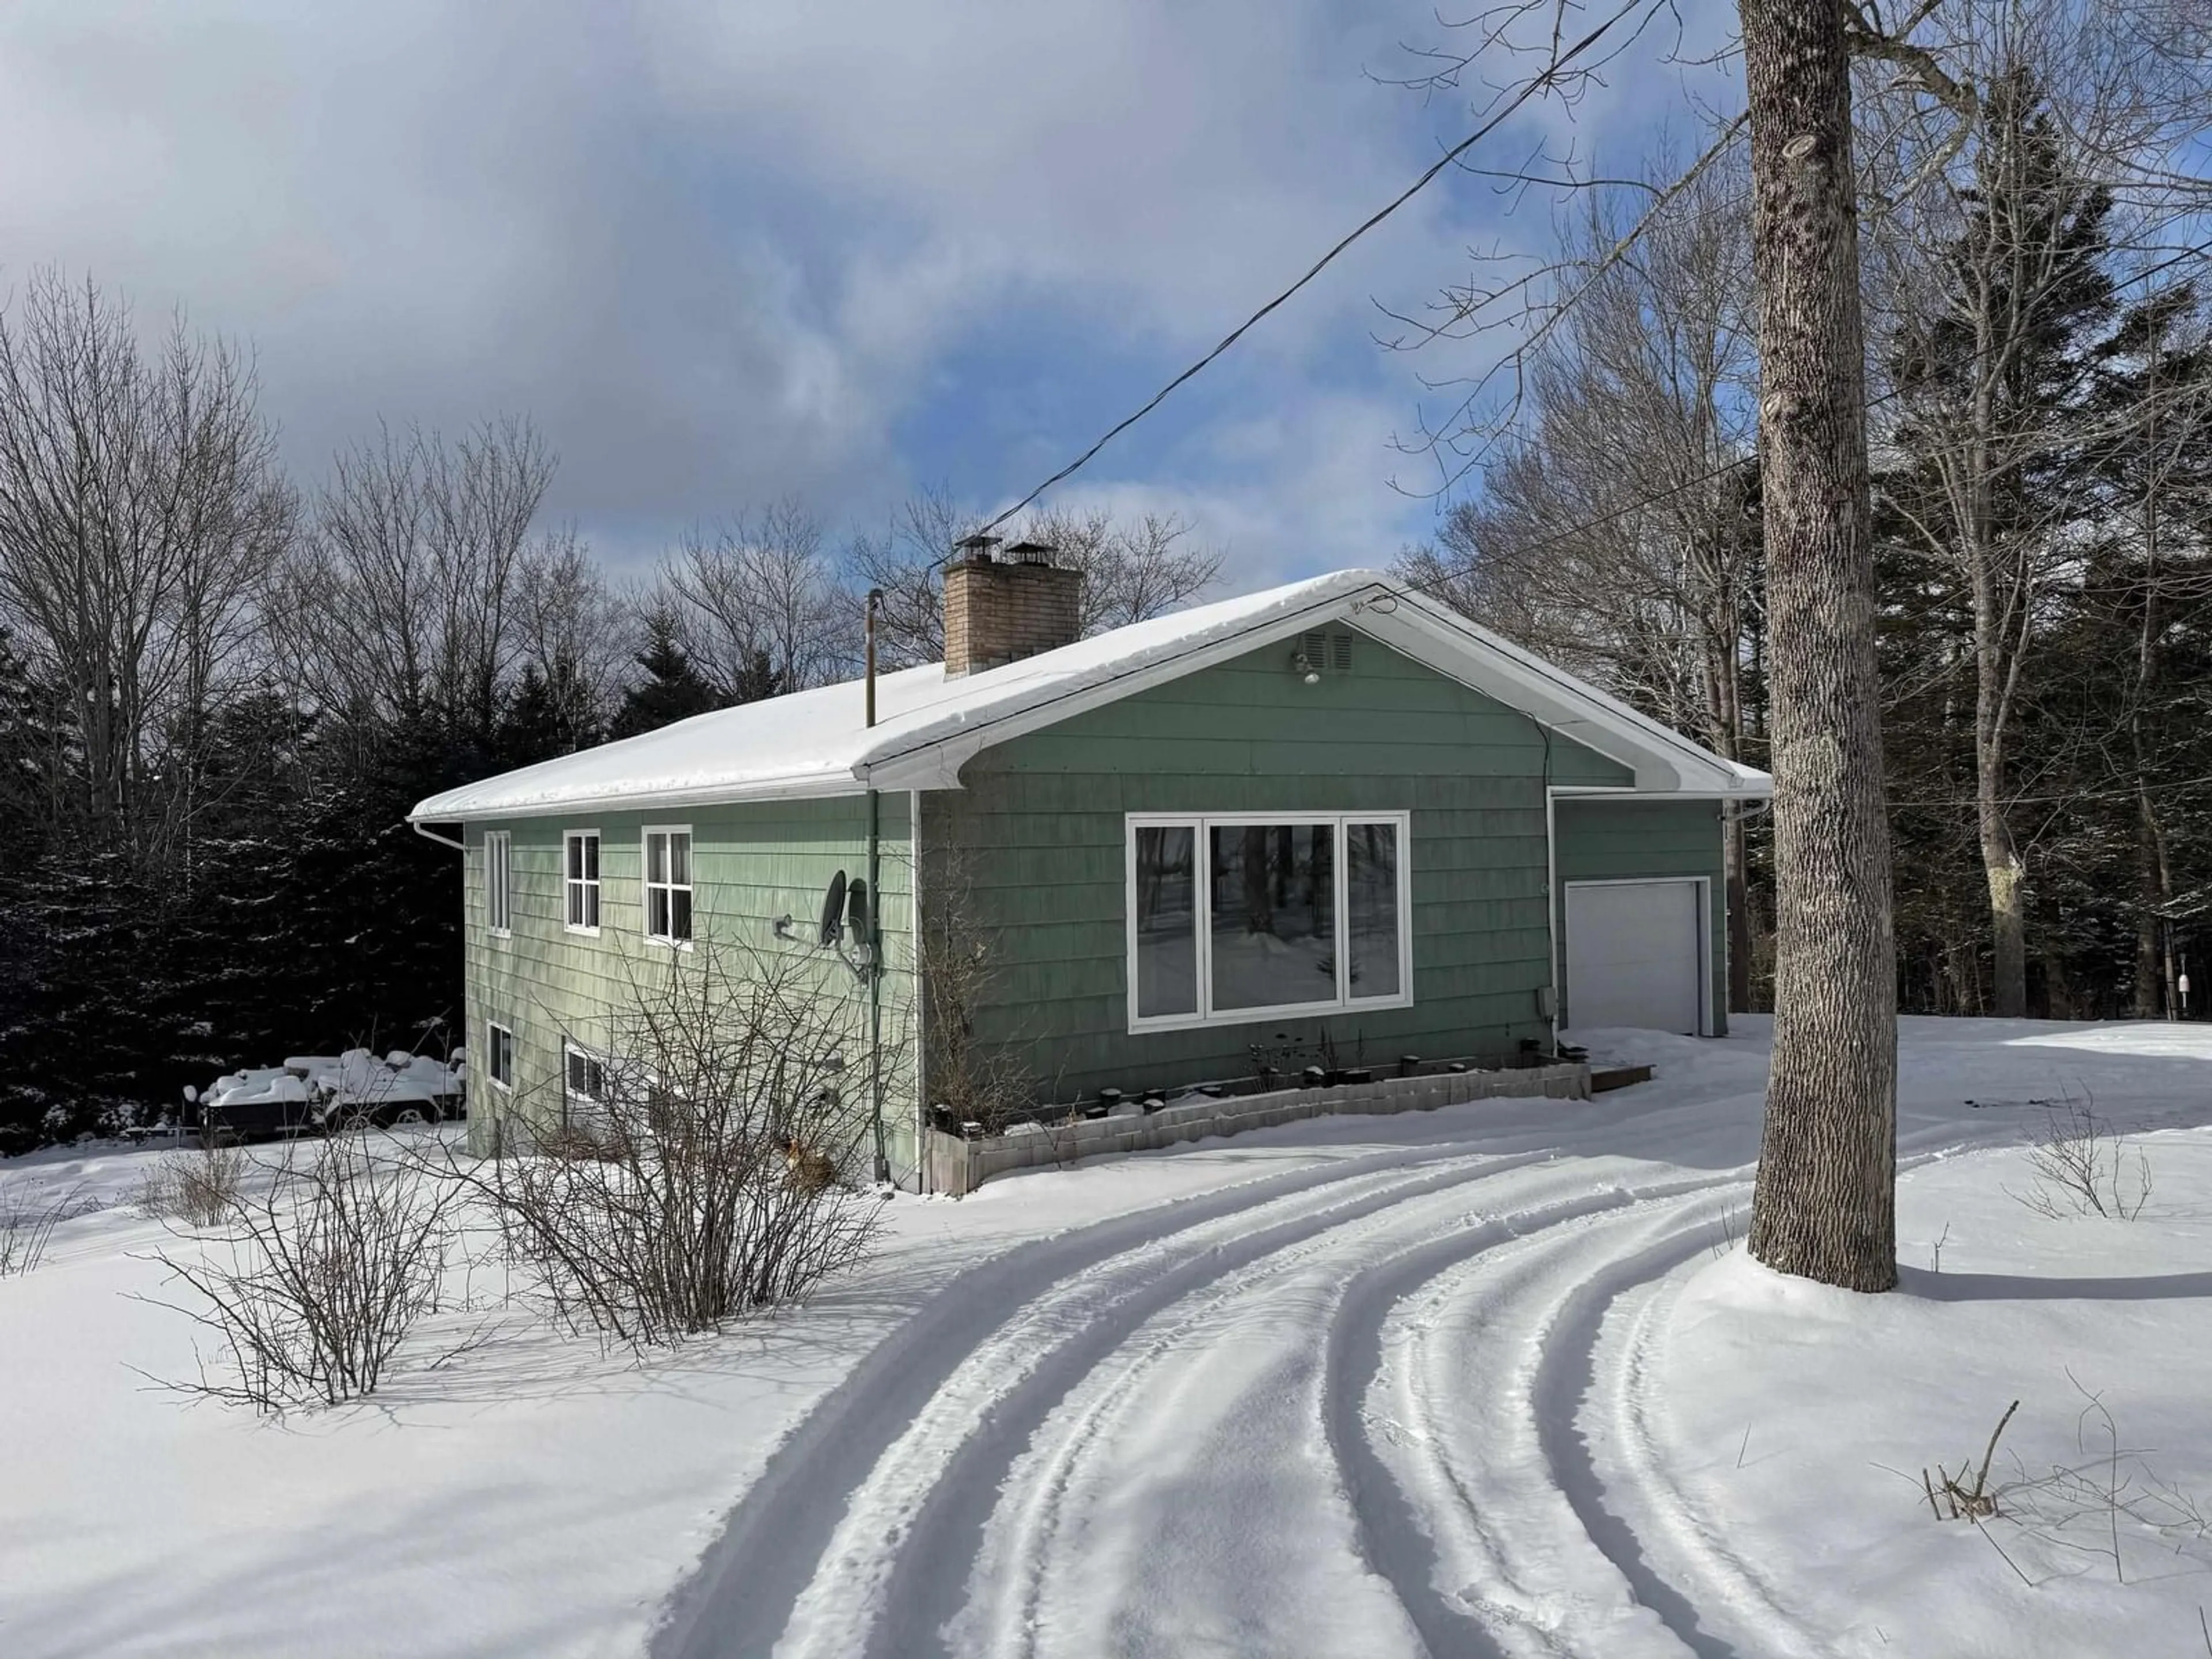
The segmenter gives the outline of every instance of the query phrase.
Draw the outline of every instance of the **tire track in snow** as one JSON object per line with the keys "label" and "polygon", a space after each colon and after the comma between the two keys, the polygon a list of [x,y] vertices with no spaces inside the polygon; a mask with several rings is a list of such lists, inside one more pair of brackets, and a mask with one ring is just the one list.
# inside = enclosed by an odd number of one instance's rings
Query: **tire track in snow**
{"label": "tire track in snow", "polygon": [[[1010,1382],[1000,1381],[1020,1342],[981,1345],[959,1370],[985,1384],[963,1401],[965,1423],[946,1424],[941,1390],[936,1419],[902,1436],[859,1492],[841,1532],[862,1547],[864,1559],[830,1559],[794,1610],[804,1637],[793,1653],[846,1656],[863,1650],[872,1659],[947,1653],[943,1631],[965,1606],[970,1570],[983,1551],[987,1526],[1000,1501],[1002,1480],[1059,1404],[1155,1314],[1280,1251],[1434,1192],[1466,1188],[1552,1158],[1544,1153],[1500,1159],[1462,1152],[1440,1159],[1439,1172],[1389,1182],[1317,1207],[1310,1201],[1283,1202],[1284,1219],[1210,1241],[1095,1311]],[[894,1542],[887,1574],[872,1583],[855,1583],[870,1577],[878,1538]],[[854,1613],[865,1620],[865,1650],[855,1644]],[[873,1616],[886,1608],[897,1608],[897,1619]]]}
{"label": "tire track in snow", "polygon": [[[704,1659],[708,1656],[770,1653],[825,1559],[854,1497],[893,1443],[922,1416],[936,1393],[971,1353],[1041,1295],[1118,1258],[1170,1246],[1210,1224],[1250,1214],[1281,1202],[1442,1164],[1500,1173],[1553,1157],[1543,1151],[1492,1158],[1471,1153],[1464,1143],[1446,1143],[1334,1162],[1187,1198],[1017,1246],[957,1277],[866,1356],[776,1448],[690,1576],[671,1597],[650,1646],[655,1659]],[[1463,1179],[1457,1166],[1444,1179]]]}
{"label": "tire track in snow", "polygon": [[[1367,1268],[1351,1283],[1329,1334],[1324,1426],[1354,1508],[1358,1547],[1370,1565],[1389,1582],[1434,1659],[1504,1659],[1505,1650],[1494,1632],[1444,1593],[1437,1582],[1440,1555],[1437,1539],[1411,1494],[1392,1476],[1374,1443],[1374,1427],[1364,1404],[1370,1386],[1384,1367],[1384,1328],[1401,1305],[1444,1276],[1465,1272],[1502,1247],[1534,1240],[1569,1224],[1699,1195],[1735,1183],[1725,1178],[1689,1180],[1638,1192],[1619,1188],[1533,1211],[1486,1218],[1456,1236],[1432,1241]],[[1455,1482],[1458,1500],[1472,1511],[1480,1500]],[[1510,1622],[1511,1613],[1493,1606],[1492,1616]]]}
{"label": "tire track in snow", "polygon": [[[1660,1127],[1601,1120],[1532,1146],[1526,1123],[1488,1124],[1480,1138],[1434,1141],[1261,1179],[1020,1245],[961,1275],[882,1343],[784,1440],[665,1613],[652,1648],[658,1656],[767,1652],[789,1637],[788,1649],[883,1655],[943,1651],[942,1627],[965,1606],[965,1588],[999,1498],[996,1486],[1047,1419],[1150,1317],[1266,1256],[1430,1192],[1580,1154],[1626,1155]],[[1441,1642],[1451,1639],[1431,1576],[1413,1570],[1425,1556],[1417,1518],[1379,1521],[1390,1478],[1345,1419],[1335,1428],[1340,1478],[1372,1500],[1354,1521],[1378,1527],[1378,1576],[1407,1590]],[[1616,1522],[1609,1542],[1633,1547],[1634,1531]],[[1388,1312],[1358,1314],[1356,1328],[1381,1324]],[[876,1613],[897,1608],[897,1626]],[[1581,1394],[1595,1377],[1591,1357]]]}
{"label": "tire track in snow", "polygon": [[[1186,1345],[1200,1328],[1221,1319],[1234,1304],[1273,1292],[1279,1281],[1327,1263],[1328,1257],[1378,1228],[1403,1224],[1406,1208],[1417,1206],[1424,1217],[1437,1202],[1464,1205],[1468,1182],[1401,1199],[1379,1212],[1352,1219],[1267,1256],[1243,1272],[1225,1275],[1152,1316],[1136,1334],[1094,1369],[1056,1406],[1010,1470],[969,1579],[970,1599],[953,1621],[950,1646],[961,1652],[1033,1656],[1051,1545],[1067,1522],[1068,1499],[1093,1449],[1119,1427],[1139,1389],[1164,1364],[1191,1356]],[[979,1583],[988,1586],[995,1571],[1004,1575],[1000,1593],[980,1607],[974,1592]],[[1014,1484],[1030,1466],[1036,1477],[1017,1495]]]}
{"label": "tire track in snow", "polygon": [[[1650,1415],[1650,1358],[1656,1334],[1681,1290],[1692,1250],[1665,1271],[1620,1291],[1593,1327],[1581,1419],[1609,1429],[1601,1450],[1584,1431],[1577,1431],[1595,1471],[1608,1459],[1619,1466],[1602,1476],[1603,1490],[1620,1495],[1603,1510],[1618,1525],[1613,1541],[1632,1537],[1643,1571],[1675,1591],[1677,1610],[1694,1608],[1698,1633],[1685,1644],[1699,1655],[1755,1655],[1759,1659],[1815,1659],[1826,1650],[1819,1636],[1802,1628],[1756,1571],[1698,1518],[1698,1510],[1666,1466]],[[1898,1175],[1954,1157],[2010,1149],[2015,1134],[2002,1127],[1961,1137],[1955,1125],[1941,1125],[1900,1135]],[[1626,1328],[1612,1337],[1617,1351],[1609,1369],[1599,1364],[1604,1322],[1626,1301]]]}
{"label": "tire track in snow", "polygon": [[1609,1368],[1592,1363],[1603,1397],[1603,1420],[1611,1431],[1605,1449],[1620,1472],[1607,1476],[1607,1488],[1632,1501],[1624,1521],[1636,1531],[1656,1569],[1717,1624],[1716,1635],[1765,1659],[1818,1659],[1817,1641],[1795,1626],[1793,1613],[1773,1599],[1757,1573],[1705,1524],[1667,1467],[1650,1421],[1650,1351],[1686,1279],[1679,1267],[1616,1306],[1626,1325],[1610,1337],[1617,1352]]}
{"label": "tire track in snow", "polygon": [[[1371,1264],[1379,1249],[1390,1266],[1425,1279],[1440,1262],[1454,1262],[1505,1241],[1632,1200],[1626,1193],[1572,1196],[1589,1185],[1587,1176],[1556,1161],[1542,1166],[1541,1184],[1563,1189],[1558,1200],[1539,1202],[1540,1193],[1516,1193],[1520,1207],[1506,1213],[1468,1213],[1469,1182],[1424,1195],[1411,1195],[1282,1250],[1158,1314],[1091,1371],[1050,1414],[1012,1468],[969,1580],[970,1599],[951,1621],[957,1652],[1016,1656],[1033,1654],[1054,1539],[1065,1522],[1067,1497],[1097,1444],[1103,1462],[1116,1451],[1114,1435],[1138,1387],[1162,1365],[1205,1366],[1209,1349],[1190,1340],[1209,1323],[1236,1323],[1236,1304],[1261,1304],[1253,1312],[1273,1315],[1299,1290],[1279,1282],[1321,1269],[1335,1280],[1313,1322],[1318,1342],[1289,1341],[1267,1369],[1297,1380],[1310,1370],[1310,1397],[1294,1408],[1285,1403],[1301,1389],[1262,1391],[1258,1402],[1239,1401],[1238,1431],[1283,1444],[1318,1427],[1334,1465],[1334,1496],[1345,1504],[1361,1564],[1395,1595],[1401,1590],[1359,1550],[1358,1516],[1346,1487],[1343,1432],[1332,1415],[1346,1345],[1340,1336],[1349,1302],[1361,1308],[1384,1282]],[[1414,1620],[1415,1630],[1435,1653],[1455,1652]],[[1272,1413],[1295,1412],[1298,1422],[1254,1424]],[[1409,1249],[1391,1236],[1414,1233],[1428,1241]]]}
{"label": "tire track in snow", "polygon": [[1607,1484],[1589,1437],[1580,1423],[1583,1406],[1596,1388],[1597,1347],[1605,1317],[1617,1298],[1676,1269],[1710,1245],[1703,1226],[1686,1225],[1608,1263],[1566,1297],[1546,1334],[1531,1395],[1539,1440],[1555,1485],[1576,1514],[1589,1541],[1625,1579],[1637,1602],[1656,1614],[1680,1644],[1700,1659],[1746,1659],[1734,1645],[1708,1628],[1695,1601],[1654,1565],[1632,1525],[1607,1504]]}

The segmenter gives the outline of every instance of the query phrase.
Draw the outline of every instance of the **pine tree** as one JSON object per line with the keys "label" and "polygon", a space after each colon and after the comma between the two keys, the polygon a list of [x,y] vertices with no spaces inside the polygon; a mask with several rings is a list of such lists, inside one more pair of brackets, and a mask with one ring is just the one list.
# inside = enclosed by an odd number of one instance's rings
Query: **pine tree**
{"label": "pine tree", "polygon": [[677,619],[666,611],[655,611],[645,619],[648,642],[635,659],[648,678],[629,690],[611,727],[611,735],[618,738],[640,734],[726,705],[699,672],[679,642]]}
{"label": "pine tree", "polygon": [[605,735],[596,708],[574,662],[564,655],[555,659],[549,675],[534,664],[527,665],[494,733],[493,748],[501,767],[519,768],[578,751],[600,742]]}

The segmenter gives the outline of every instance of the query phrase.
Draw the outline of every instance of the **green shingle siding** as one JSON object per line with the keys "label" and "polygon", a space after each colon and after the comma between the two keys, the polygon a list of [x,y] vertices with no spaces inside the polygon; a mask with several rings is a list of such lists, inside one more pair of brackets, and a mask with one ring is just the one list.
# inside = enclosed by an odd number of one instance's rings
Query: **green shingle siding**
{"label": "green shingle siding", "polygon": [[[1043,1086],[1060,1098],[1241,1075],[1251,1070],[1253,1044],[1330,1036],[1345,1060],[1385,1066],[1408,1050],[1432,1055],[1509,1053],[1519,1039],[1548,1036],[1540,995],[1552,983],[1547,905],[1546,781],[1626,785],[1626,769],[1556,734],[1549,741],[1521,714],[1363,638],[1350,672],[1306,687],[1289,672],[1289,646],[1267,647],[986,750],[963,770],[963,789],[924,796],[925,904],[964,891],[972,927],[992,950],[994,998],[975,1017],[985,1038],[1020,1048]],[[1125,813],[1337,811],[1411,811],[1414,1006],[1133,1035],[1127,1029]]]}
{"label": "green shingle siding", "polygon": [[[865,796],[632,812],[586,811],[572,817],[487,821],[466,825],[468,1042],[480,1049],[487,1021],[508,1025],[515,1034],[517,1097],[542,1116],[558,1110],[563,1031],[588,1044],[603,1030],[606,1010],[627,1000],[633,975],[665,971],[672,954],[696,968],[707,947],[739,947],[799,960],[828,997],[858,998],[859,981],[832,953],[811,948],[823,891],[834,872],[866,872],[867,810]],[[880,910],[888,967],[883,989],[885,1042],[909,1043],[912,975],[908,795],[881,796]],[[644,939],[641,884],[643,832],[647,825],[690,827],[693,838],[696,951],[684,954]],[[596,938],[566,931],[562,859],[564,831],[596,829],[601,835],[601,929]],[[483,836],[490,830],[512,835],[512,938],[492,938],[486,926]],[[897,1134],[894,1165],[911,1164],[912,1100],[887,1102],[887,1119]],[[798,919],[797,940],[777,940],[773,924],[787,914]]]}
{"label": "green shingle siding", "polygon": [[[1559,800],[1555,807],[1557,876],[1561,890],[1555,901],[1560,944],[1559,982],[1565,1000],[1565,885],[1572,881],[1700,876],[1707,879],[1711,984],[1708,1001],[1712,1034],[1725,1035],[1727,1028],[1726,902],[1720,803],[1710,801],[1646,801],[1624,799]],[[1561,1007],[1562,1023],[1572,1023],[1572,1009]]]}

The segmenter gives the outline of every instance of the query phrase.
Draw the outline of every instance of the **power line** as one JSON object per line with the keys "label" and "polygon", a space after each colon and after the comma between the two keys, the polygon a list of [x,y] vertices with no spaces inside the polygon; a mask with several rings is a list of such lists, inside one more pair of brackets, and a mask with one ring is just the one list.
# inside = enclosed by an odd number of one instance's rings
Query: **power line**
{"label": "power line", "polygon": [[1240,323],[1209,350],[1170,380],[1141,406],[1112,427],[1083,453],[980,528],[978,535],[995,530],[1086,465],[1110,442],[1160,406],[1167,398],[1228,351],[1243,336],[1302,290],[1358,240],[1385,221],[1540,91],[1556,83],[1564,71],[1633,12],[1648,7],[1650,0],[1627,0],[1614,14],[1554,58],[1541,72],[1530,79],[1495,115],[1443,155],[1399,195],[1341,239],[1291,284]]}

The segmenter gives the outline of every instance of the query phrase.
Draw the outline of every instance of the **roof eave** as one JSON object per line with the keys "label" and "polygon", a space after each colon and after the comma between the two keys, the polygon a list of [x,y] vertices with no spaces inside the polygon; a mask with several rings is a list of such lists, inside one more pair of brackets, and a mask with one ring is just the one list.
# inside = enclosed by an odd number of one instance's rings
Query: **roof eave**
{"label": "roof eave", "polygon": [[475,804],[440,796],[422,802],[407,815],[410,823],[466,823],[569,816],[586,811],[676,810],[746,801],[834,797],[864,793],[869,785],[848,771],[825,770],[710,783],[676,789],[604,791],[529,802]]}

